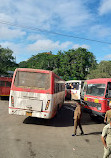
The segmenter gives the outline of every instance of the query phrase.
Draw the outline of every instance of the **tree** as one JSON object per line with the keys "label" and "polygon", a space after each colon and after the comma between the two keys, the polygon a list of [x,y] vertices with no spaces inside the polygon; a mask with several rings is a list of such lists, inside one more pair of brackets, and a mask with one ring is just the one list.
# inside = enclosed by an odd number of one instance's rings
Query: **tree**
{"label": "tree", "polygon": [[19,63],[19,67],[25,67],[23,68],[27,67],[27,68],[42,69],[51,70],[51,71],[56,68],[55,67],[56,62],[55,61],[56,55],[53,55],[50,51],[49,53],[45,52],[46,53],[40,53],[36,55],[34,55],[26,61],[21,62]]}
{"label": "tree", "polygon": [[16,66],[17,68],[17,65],[15,61],[15,58],[13,56],[13,51],[8,48],[2,48],[0,45],[0,74],[4,74],[7,73],[8,69],[9,70],[13,71],[15,68]]}
{"label": "tree", "polygon": [[79,80],[86,79],[87,74],[90,69],[95,69],[97,64],[95,57],[92,53],[88,51],[84,48],[79,48],[75,50],[73,49],[71,49],[66,52],[67,51],[63,52],[58,52],[58,60],[59,64],[58,71],[58,75],[63,76],[64,79],[66,80],[75,79]]}
{"label": "tree", "polygon": [[87,77],[88,79],[99,78],[110,78],[111,76],[111,61],[102,61],[96,66],[98,67],[94,70],[91,70]]}
{"label": "tree", "polygon": [[52,52],[46,53],[48,52],[42,53],[40,53],[31,57],[31,58],[26,61],[19,63],[19,67],[25,67],[38,69],[42,69],[54,71],[56,74],[60,76],[65,80],[75,79],[80,80],[85,79],[88,73],[88,71],[86,70],[94,69],[96,66],[97,65],[95,57],[92,53],[88,51],[84,48],[79,48],[75,50],[73,49],[71,49],[67,51],[58,51],[57,55],[52,54]]}

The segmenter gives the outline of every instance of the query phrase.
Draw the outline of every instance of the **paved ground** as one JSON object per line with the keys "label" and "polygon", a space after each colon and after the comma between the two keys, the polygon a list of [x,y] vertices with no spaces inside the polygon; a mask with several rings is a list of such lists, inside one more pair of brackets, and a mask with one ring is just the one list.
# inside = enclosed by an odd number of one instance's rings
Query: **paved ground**
{"label": "paved ground", "polygon": [[1,115],[0,122],[0,158],[102,158],[103,152],[103,146],[100,139],[102,128],[103,130],[104,124],[100,122],[102,121],[92,121],[88,114],[87,113],[83,113],[82,121],[83,129],[85,133],[85,135],[80,137],[78,128],[78,136],[74,137],[72,137],[73,129],[73,111],[70,109],[74,109],[74,102],[72,101],[66,101],[63,107],[60,111],[56,117],[50,120],[45,120],[36,118],[32,118],[23,116],[11,115],[8,114],[8,100],[1,100],[0,103],[0,117]]}

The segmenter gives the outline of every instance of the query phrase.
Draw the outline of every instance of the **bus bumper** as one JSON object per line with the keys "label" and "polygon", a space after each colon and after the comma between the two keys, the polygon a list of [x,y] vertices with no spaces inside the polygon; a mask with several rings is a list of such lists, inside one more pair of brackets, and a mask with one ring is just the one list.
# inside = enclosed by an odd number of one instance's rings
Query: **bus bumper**
{"label": "bus bumper", "polygon": [[105,117],[105,113],[95,111],[91,109],[86,109],[88,108],[83,107],[83,110],[88,113],[95,116],[100,116],[104,118]]}
{"label": "bus bumper", "polygon": [[17,115],[28,116],[40,118],[49,119],[53,118],[55,115],[55,113],[48,112],[46,111],[42,112],[30,111],[20,109],[9,107],[9,114],[13,114]]}

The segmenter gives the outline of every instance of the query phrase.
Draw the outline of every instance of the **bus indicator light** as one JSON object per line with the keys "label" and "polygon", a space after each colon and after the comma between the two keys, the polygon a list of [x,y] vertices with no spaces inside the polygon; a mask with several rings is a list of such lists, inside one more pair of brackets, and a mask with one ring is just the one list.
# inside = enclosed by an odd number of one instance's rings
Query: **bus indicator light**
{"label": "bus indicator light", "polygon": [[12,105],[14,108],[14,97],[12,95],[11,98]]}
{"label": "bus indicator light", "polygon": [[47,110],[49,106],[50,102],[50,100],[48,100],[46,105],[45,110]]}
{"label": "bus indicator light", "polygon": [[95,104],[96,103],[99,103],[99,100],[98,99],[94,99]]}

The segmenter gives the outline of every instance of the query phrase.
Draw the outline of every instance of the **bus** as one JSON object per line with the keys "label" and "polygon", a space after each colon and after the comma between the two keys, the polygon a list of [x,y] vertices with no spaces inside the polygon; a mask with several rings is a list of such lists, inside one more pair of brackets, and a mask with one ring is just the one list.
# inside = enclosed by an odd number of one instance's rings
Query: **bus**
{"label": "bus", "polygon": [[85,109],[89,112],[90,116],[100,116],[104,118],[106,111],[109,110],[109,104],[111,104],[111,78],[100,78],[96,79],[86,80],[84,83],[83,89],[81,93],[81,101],[84,105],[84,109]]}
{"label": "bus", "polygon": [[12,77],[0,77],[0,98],[5,96],[9,96],[10,95],[10,91],[12,79]]}
{"label": "bus", "polygon": [[58,76],[53,72],[51,71],[38,69],[22,68],[17,68],[15,71],[13,76],[11,88],[9,102],[9,114],[23,115],[41,118],[49,119],[54,117],[57,112],[58,109],[61,108],[62,104],[64,103],[65,97],[65,81]]}
{"label": "bus", "polygon": [[70,81],[66,81],[65,84],[66,85],[66,89],[70,89],[71,91],[71,100],[80,100],[81,90],[82,89],[84,84],[84,80],[68,80]]}

